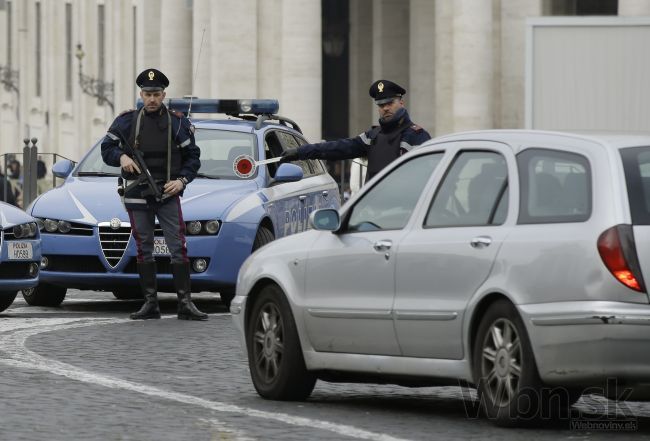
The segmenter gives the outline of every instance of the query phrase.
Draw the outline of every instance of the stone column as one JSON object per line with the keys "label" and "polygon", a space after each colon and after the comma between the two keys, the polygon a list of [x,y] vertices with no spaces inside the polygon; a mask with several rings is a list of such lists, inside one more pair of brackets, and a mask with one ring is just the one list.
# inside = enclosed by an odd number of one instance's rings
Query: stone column
{"label": "stone column", "polygon": [[454,9],[453,24],[453,101],[454,131],[469,130],[491,128],[493,124],[493,58],[492,45],[493,41],[492,26],[492,2],[483,0],[456,0],[453,4]]}
{"label": "stone column", "polygon": [[211,77],[212,95],[217,98],[247,98],[256,97],[257,93],[257,24],[255,18],[257,14],[257,0],[220,0],[212,3],[210,39],[211,57]]}
{"label": "stone column", "polygon": [[111,18],[106,38],[107,46],[107,70],[106,81],[114,81],[114,101],[115,115],[125,109],[133,108],[137,95],[135,81],[137,74],[134,63],[134,44],[135,40],[133,10],[132,0],[114,0],[106,3],[106,15]]}
{"label": "stone column", "polygon": [[435,101],[435,15],[436,3],[429,0],[410,0],[410,52],[409,56],[410,62],[410,76],[409,81],[410,87],[406,96],[408,109],[412,120],[432,133],[434,133],[436,112]]}
{"label": "stone column", "polygon": [[[453,87],[453,44],[454,36],[452,23],[453,17],[453,3],[446,1],[435,1],[435,34],[434,39],[435,67],[435,80],[434,95],[435,103],[434,107],[435,113],[435,135],[440,135],[452,132],[454,128],[453,119],[454,112]],[[434,132],[430,134],[434,137]]]}
{"label": "stone column", "polygon": [[159,68],[161,65],[161,13],[162,8],[160,0],[137,0],[136,6],[137,22],[136,39],[137,43],[136,54],[137,65],[136,66],[136,73],[148,68]]}
{"label": "stone column", "polygon": [[623,16],[646,16],[650,15],[650,1],[646,0],[618,0],[618,15]]}
{"label": "stone column", "polygon": [[[282,17],[281,19],[282,3],[283,0],[258,0],[257,29],[258,29],[257,38],[258,51],[257,52],[257,86],[259,98],[274,99],[280,99],[282,90],[281,79],[282,52],[281,47]],[[284,113],[284,103],[280,100],[280,113]]]}
{"label": "stone column", "polygon": [[[4,87],[0,87],[0,145],[4,146],[2,151],[8,151],[13,152],[18,138],[14,132],[17,123],[16,118],[16,96],[13,90],[6,91]],[[5,5],[5,9],[0,9],[0,29],[3,34],[1,38],[6,41],[8,29],[9,29],[7,9]],[[8,67],[8,59],[7,44],[0,45],[0,65]],[[4,168],[4,163],[0,156],[0,167]]]}
{"label": "stone column", "polygon": [[212,47],[211,27],[212,3],[210,0],[194,0],[193,5],[193,24],[192,45],[193,49],[192,54],[192,80],[196,79],[192,85],[192,94],[199,98],[217,98],[212,95],[211,85],[212,81],[211,69]]}
{"label": "stone column", "polygon": [[[161,0],[158,5],[161,11],[161,16],[160,20],[161,26],[158,36],[160,40],[160,70],[170,79],[170,85],[167,91],[167,97],[177,97],[192,94],[192,10],[186,0]],[[142,23],[147,24],[146,18]]]}
{"label": "stone column", "polygon": [[350,9],[349,60],[349,136],[355,136],[367,130],[376,120],[377,113],[368,94],[368,90],[373,81],[372,70],[372,53],[373,41],[372,20],[373,0],[351,0],[349,5]]}
{"label": "stone column", "polygon": [[543,0],[501,0],[501,34],[500,43],[501,49],[500,66],[501,73],[500,78],[500,94],[501,108],[500,115],[496,115],[497,128],[523,128],[525,124],[525,69],[526,35],[526,17],[542,16]]}
{"label": "stone column", "polygon": [[[386,79],[396,82],[405,88],[408,93],[409,87],[409,3],[402,0],[378,0],[374,2],[373,13],[373,81],[380,79]],[[373,120],[377,120],[377,112],[373,105]]]}
{"label": "stone column", "polygon": [[281,32],[281,101],[282,113],[298,122],[309,140],[321,140],[322,84],[321,5],[319,1],[283,0],[281,16],[282,21]]}

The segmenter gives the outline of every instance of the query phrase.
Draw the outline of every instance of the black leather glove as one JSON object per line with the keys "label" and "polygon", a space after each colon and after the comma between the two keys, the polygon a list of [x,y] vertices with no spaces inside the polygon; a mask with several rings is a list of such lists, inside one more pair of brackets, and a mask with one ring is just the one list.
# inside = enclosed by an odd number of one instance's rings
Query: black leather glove
{"label": "black leather glove", "polygon": [[298,152],[298,148],[289,148],[285,150],[282,153],[280,161],[282,163],[294,161],[299,160]]}

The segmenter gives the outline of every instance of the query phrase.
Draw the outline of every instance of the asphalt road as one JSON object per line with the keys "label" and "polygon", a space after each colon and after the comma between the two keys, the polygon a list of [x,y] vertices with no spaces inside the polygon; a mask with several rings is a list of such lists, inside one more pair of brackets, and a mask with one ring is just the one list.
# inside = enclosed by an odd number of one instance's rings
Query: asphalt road
{"label": "asphalt road", "polygon": [[[60,308],[28,307],[20,295],[9,309],[0,314],[0,440],[355,440],[450,440],[483,439],[489,440],[632,439],[650,439],[650,403],[626,403],[622,405],[594,396],[583,397],[574,408],[570,420],[551,420],[526,429],[503,429],[476,415],[473,391],[456,387],[419,388],[415,389],[388,385],[338,384],[320,382],[307,402],[276,402],[260,399],[250,382],[245,356],[226,310],[215,295],[204,293],[194,296],[198,307],[211,315],[208,322],[179,321],[175,317],[175,295],[162,295],[163,320],[128,321],[128,313],[139,308],[140,301],[117,301],[111,294],[71,290]],[[631,422],[634,430],[626,432],[620,422]]]}

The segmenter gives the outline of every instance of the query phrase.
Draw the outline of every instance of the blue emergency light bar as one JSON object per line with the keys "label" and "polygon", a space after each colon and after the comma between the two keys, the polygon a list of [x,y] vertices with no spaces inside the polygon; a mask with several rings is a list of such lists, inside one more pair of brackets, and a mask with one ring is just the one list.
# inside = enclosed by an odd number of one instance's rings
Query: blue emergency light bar
{"label": "blue emergency light bar", "polygon": [[[278,112],[279,108],[279,102],[275,99],[209,99],[172,98],[164,100],[164,104],[170,109],[179,111],[187,115],[188,111],[192,113],[221,113],[230,115],[251,114],[257,115],[266,114],[274,114]],[[136,105],[138,109],[143,107],[142,99],[138,99]]]}

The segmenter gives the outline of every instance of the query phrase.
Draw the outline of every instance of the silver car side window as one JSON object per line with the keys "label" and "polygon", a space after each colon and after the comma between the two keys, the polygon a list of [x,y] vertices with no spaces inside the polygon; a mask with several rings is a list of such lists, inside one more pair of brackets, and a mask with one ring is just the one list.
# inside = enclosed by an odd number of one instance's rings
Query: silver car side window
{"label": "silver car side window", "polygon": [[384,177],[381,181],[367,191],[351,210],[347,223],[347,231],[372,231],[401,229],[406,225],[425,186],[440,161],[442,155],[441,151],[414,157],[410,160],[401,164]]}
{"label": "silver car side window", "polygon": [[504,157],[499,153],[488,151],[464,151],[459,154],[449,168],[435,196],[425,220],[424,227],[471,226],[501,224],[505,221],[508,204],[508,192],[507,165]]}
{"label": "silver car side window", "polygon": [[591,169],[587,158],[582,155],[549,149],[536,148],[524,150],[517,156],[520,184],[520,193],[519,224],[574,222],[586,221],[590,217],[592,196],[591,183]]}

